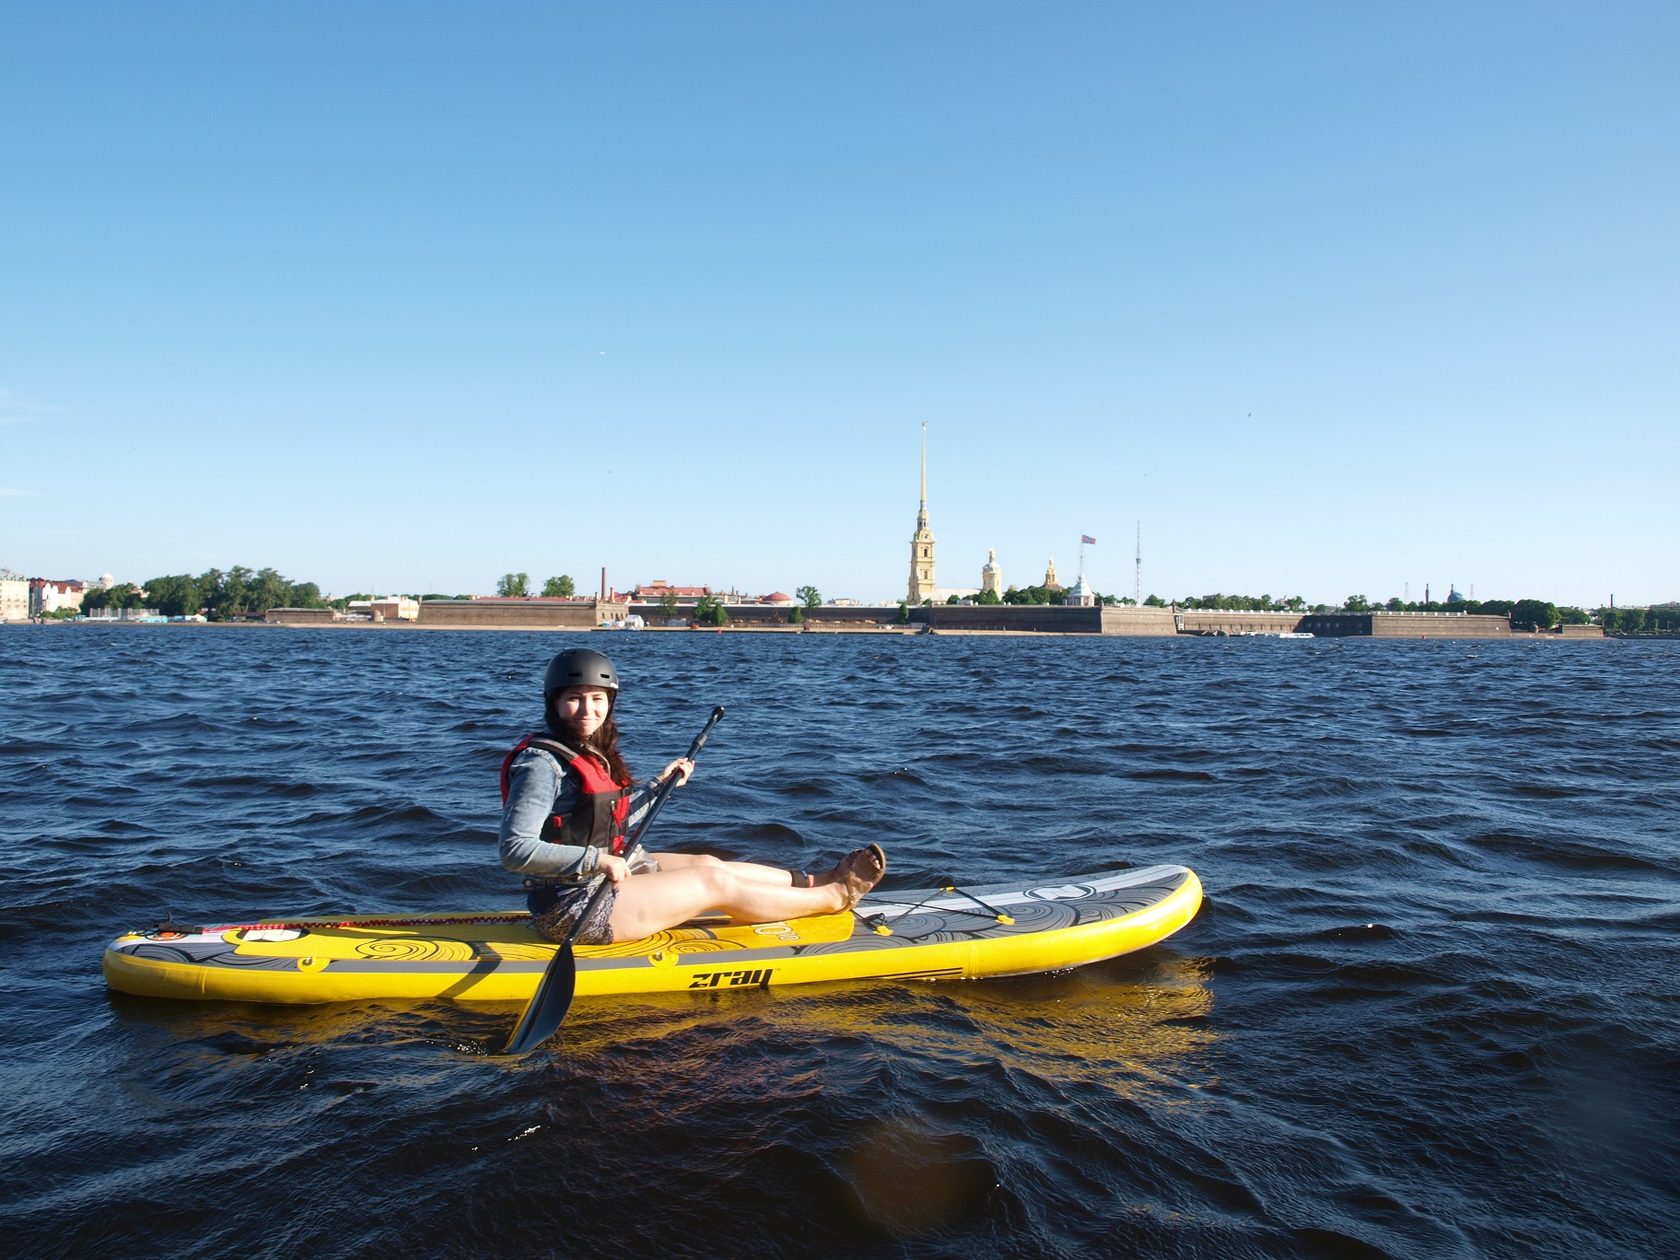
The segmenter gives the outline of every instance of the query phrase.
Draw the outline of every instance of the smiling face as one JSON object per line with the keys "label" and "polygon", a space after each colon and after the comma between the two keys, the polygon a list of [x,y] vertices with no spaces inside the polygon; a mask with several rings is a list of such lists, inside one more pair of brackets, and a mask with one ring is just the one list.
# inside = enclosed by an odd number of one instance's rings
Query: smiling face
{"label": "smiling face", "polygon": [[563,690],[555,700],[555,707],[560,721],[586,740],[599,730],[610,712],[611,696],[605,689],[593,687],[574,687]]}

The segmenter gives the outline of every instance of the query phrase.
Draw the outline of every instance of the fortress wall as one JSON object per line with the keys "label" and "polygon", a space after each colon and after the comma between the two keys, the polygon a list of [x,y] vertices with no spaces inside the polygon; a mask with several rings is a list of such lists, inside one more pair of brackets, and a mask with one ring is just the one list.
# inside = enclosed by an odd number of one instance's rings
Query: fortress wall
{"label": "fortress wall", "polygon": [[999,605],[937,605],[927,608],[929,628],[934,631],[1007,631],[1049,633],[1102,633],[1104,629],[1103,609],[1095,606],[1037,605]]}
{"label": "fortress wall", "polygon": [[[1310,628],[1302,625],[1304,614],[1292,612],[1270,612],[1194,609],[1188,609],[1176,614],[1184,633],[1205,634],[1282,634]],[[1330,632],[1346,634],[1350,630],[1342,629]]]}
{"label": "fortress wall", "polygon": [[1106,635],[1127,636],[1171,636],[1177,633],[1176,617],[1170,608],[1145,606],[1118,605],[1100,608],[1101,632]]}
{"label": "fortress wall", "polygon": [[340,618],[337,609],[330,608],[274,608],[264,614],[264,621],[270,624],[291,625],[312,625],[329,624]]}
{"label": "fortress wall", "polygon": [[1444,613],[1335,612],[1329,613],[1296,613],[1205,610],[1184,610],[1177,615],[1184,634],[1273,634],[1297,632],[1323,637],[1445,638],[1481,638],[1510,637],[1509,619],[1503,616]]}
{"label": "fortress wall", "polygon": [[1301,615],[1296,630],[1300,632],[1313,634],[1319,637],[1367,636],[1371,634],[1371,614],[1339,613],[1311,613]]}
{"label": "fortress wall", "polygon": [[[895,625],[898,617],[898,605],[881,606],[851,605],[826,605],[804,610],[804,624],[816,628],[860,628],[871,629]],[[786,627],[799,624],[789,622],[792,605],[729,604],[725,606],[729,616],[729,624],[743,628]],[[637,601],[629,605],[632,612],[643,617],[649,627],[663,627],[669,620],[692,621],[697,606],[693,600],[679,601],[675,611],[668,613],[657,603]],[[913,622],[925,620],[921,615],[924,610],[912,608],[910,614]]]}
{"label": "fortress wall", "polygon": [[[952,632],[1064,633],[1159,637],[1175,635],[1310,633],[1320,637],[1374,636],[1388,638],[1506,638],[1512,634],[1507,617],[1442,613],[1295,613],[1192,610],[1130,606],[1000,605],[936,605],[909,609],[913,628]],[[626,617],[633,609],[627,602],[533,600],[434,600],[422,602],[417,624],[426,628],[561,630],[583,630]],[[897,606],[825,606],[805,611],[805,625],[812,629],[873,629],[896,626]],[[743,628],[791,628],[788,606],[730,605],[730,624]],[[273,609],[264,618],[272,624],[295,625],[344,624],[334,609]],[[1552,633],[1557,638],[1603,639],[1600,626],[1566,626]],[[665,619],[658,606],[636,604],[634,610],[655,627]],[[692,617],[692,603],[679,608],[677,617]]]}
{"label": "fortress wall", "polygon": [[[732,605],[726,605],[730,625],[742,627],[785,627],[790,625],[791,605]],[[649,624],[659,625],[665,617],[656,607],[651,614],[646,612],[642,614]],[[679,611],[678,616],[692,617],[694,609],[692,603]],[[813,611],[807,611],[805,617],[813,618]]]}
{"label": "fortress wall", "polygon": [[537,600],[430,600],[422,602],[417,624],[431,628],[564,629],[594,629],[600,622],[625,617],[628,605],[593,601]]}
{"label": "fortress wall", "polygon": [[1368,633],[1375,637],[1420,638],[1508,638],[1512,634],[1508,617],[1489,615],[1466,615],[1446,613],[1375,613],[1369,615],[1370,627]]}
{"label": "fortress wall", "polygon": [[[815,626],[840,628],[850,626],[897,626],[898,606],[894,604],[883,606],[822,606],[805,612],[807,622]],[[917,614],[923,610],[912,608],[909,612],[913,623],[921,620]]]}

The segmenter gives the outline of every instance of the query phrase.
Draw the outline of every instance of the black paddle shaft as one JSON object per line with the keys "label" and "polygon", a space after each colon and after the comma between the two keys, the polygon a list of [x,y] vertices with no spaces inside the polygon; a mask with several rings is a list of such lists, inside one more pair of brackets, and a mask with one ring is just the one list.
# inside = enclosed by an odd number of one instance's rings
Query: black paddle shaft
{"label": "black paddle shaft", "polygon": [[[573,947],[575,939],[611,885],[611,880],[603,876],[598,886],[552,959],[503,1050],[503,1054],[524,1054],[542,1044],[554,1035],[565,1018],[575,992],[576,966]],[[629,855],[645,835],[676,783],[677,776],[673,774],[656,791],[655,797],[634,838],[626,842],[625,851]],[[712,729],[724,715],[724,706],[717,706],[688,751],[685,758],[693,760],[704,745]]]}
{"label": "black paddle shaft", "polygon": [[[676,776],[672,775],[657,789],[655,797],[633,838],[626,842],[625,853],[630,854],[651,826],[676,783]],[[684,758],[694,760],[705,744],[711,731],[724,715],[724,706],[717,706],[704,726],[692,743]]]}

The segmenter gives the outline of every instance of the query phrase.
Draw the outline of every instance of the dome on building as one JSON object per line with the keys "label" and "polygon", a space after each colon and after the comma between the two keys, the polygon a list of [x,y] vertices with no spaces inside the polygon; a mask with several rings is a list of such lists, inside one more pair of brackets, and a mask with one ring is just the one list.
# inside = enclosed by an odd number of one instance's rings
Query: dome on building
{"label": "dome on building", "polygon": [[776,591],[761,597],[760,603],[772,605],[790,605],[796,602],[790,595]]}
{"label": "dome on building", "polygon": [[1096,604],[1096,597],[1094,591],[1090,588],[1082,574],[1076,580],[1072,587],[1066,589],[1065,603],[1072,605],[1090,606]]}

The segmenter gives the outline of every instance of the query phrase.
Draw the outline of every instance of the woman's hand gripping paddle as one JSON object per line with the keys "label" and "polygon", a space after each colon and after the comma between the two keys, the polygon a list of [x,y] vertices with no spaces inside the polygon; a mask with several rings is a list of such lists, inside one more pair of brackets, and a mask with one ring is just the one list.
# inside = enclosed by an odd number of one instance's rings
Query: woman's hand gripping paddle
{"label": "woman's hand gripping paddle", "polygon": [[[502,1053],[520,1055],[534,1049],[552,1037],[565,1018],[575,992],[576,968],[573,945],[580,929],[587,922],[610,884],[604,875],[599,885],[564,941],[554,955]],[[673,774],[657,790],[653,801],[635,836],[626,841],[624,853],[631,854],[646,834],[680,776]],[[724,707],[718,705],[688,751],[685,758],[693,760],[704,745],[712,729],[725,713]]]}

